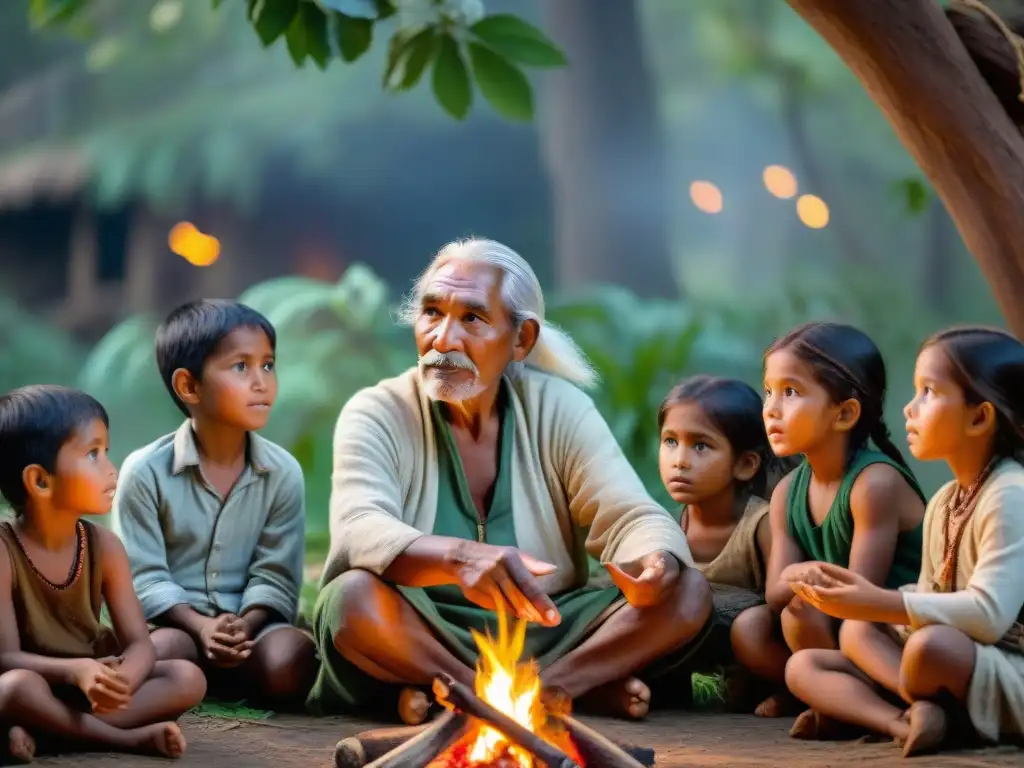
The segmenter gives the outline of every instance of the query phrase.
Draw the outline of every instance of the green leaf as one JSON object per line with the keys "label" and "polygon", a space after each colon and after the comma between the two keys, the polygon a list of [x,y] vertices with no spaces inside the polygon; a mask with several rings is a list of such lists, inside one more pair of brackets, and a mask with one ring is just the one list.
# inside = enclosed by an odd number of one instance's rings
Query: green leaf
{"label": "green leaf", "polygon": [[299,7],[299,0],[256,0],[250,3],[250,20],[265,47],[270,45],[289,29],[296,17]]}
{"label": "green leaf", "polygon": [[373,0],[319,0],[320,4],[325,8],[336,11],[348,17],[371,20],[375,20],[380,17],[380,12],[378,8],[378,4]]}
{"label": "green leaf", "polygon": [[357,18],[334,12],[335,24],[335,36],[343,60],[347,62],[353,62],[363,55],[369,48],[372,42],[373,30],[373,22],[367,19]]}
{"label": "green leaf", "polygon": [[455,39],[449,34],[443,34],[440,39],[438,53],[434,62],[432,77],[432,86],[436,99],[443,109],[458,120],[464,119],[468,114],[472,101],[472,93],[469,72]]}
{"label": "green leaf", "polygon": [[286,39],[290,55],[297,66],[303,66],[306,58],[312,58],[320,69],[324,69],[331,57],[331,50],[328,38],[328,30],[327,17],[319,7],[312,3],[303,3],[288,29]]}
{"label": "green leaf", "polygon": [[212,0],[212,8],[215,10],[219,9],[219,8],[222,4],[224,0]]}
{"label": "green leaf", "polygon": [[926,208],[930,197],[929,190],[921,179],[913,177],[896,181],[893,186],[897,195],[901,197],[905,204],[907,213],[911,215],[921,214]]}
{"label": "green leaf", "polygon": [[393,36],[389,42],[388,50],[382,84],[385,89],[394,87],[393,81],[395,72],[398,66],[401,62],[405,47],[409,40],[408,32],[399,31]]}
{"label": "green leaf", "polygon": [[29,18],[32,26],[39,28],[54,24],[67,22],[81,12],[87,6],[87,0],[31,0],[29,7]]}
{"label": "green leaf", "polygon": [[414,87],[420,80],[426,68],[437,51],[439,39],[434,28],[428,27],[415,35],[404,47],[404,72],[399,88],[403,90],[408,90]]}
{"label": "green leaf", "polygon": [[541,67],[560,67],[567,63],[564,54],[542,31],[520,18],[510,14],[496,14],[485,17],[470,27],[470,31],[478,37],[492,49],[511,61],[530,66]]}
{"label": "green leaf", "polygon": [[469,50],[474,76],[484,97],[489,101],[498,113],[511,120],[529,121],[533,116],[533,94],[528,80],[520,69],[496,52],[476,42],[469,42]]}

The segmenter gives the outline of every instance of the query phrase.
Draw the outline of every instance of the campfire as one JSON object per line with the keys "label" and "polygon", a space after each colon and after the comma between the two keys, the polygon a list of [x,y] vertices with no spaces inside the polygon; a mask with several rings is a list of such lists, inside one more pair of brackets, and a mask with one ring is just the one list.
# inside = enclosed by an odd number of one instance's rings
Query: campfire
{"label": "campfire", "polygon": [[548,693],[543,695],[539,671],[534,660],[522,660],[526,630],[525,622],[517,621],[512,629],[503,611],[498,614],[498,638],[473,633],[480,652],[473,689],[441,674],[434,681],[433,692],[445,711],[429,725],[371,730],[339,742],[335,751],[335,768],[544,768],[648,768],[654,764],[654,751],[616,744],[571,717],[569,700]]}

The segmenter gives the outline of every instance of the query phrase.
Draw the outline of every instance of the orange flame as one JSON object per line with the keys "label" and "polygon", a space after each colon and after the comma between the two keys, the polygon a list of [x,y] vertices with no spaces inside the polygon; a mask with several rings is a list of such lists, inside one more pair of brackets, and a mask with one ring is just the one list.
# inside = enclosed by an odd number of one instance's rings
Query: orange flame
{"label": "orange flame", "polygon": [[[526,623],[518,619],[510,629],[506,611],[498,609],[498,637],[471,632],[479,650],[475,682],[475,695],[499,711],[561,750],[580,765],[585,765],[568,733],[562,729],[550,727],[541,695],[542,689],[538,666],[534,660],[520,661],[525,645]],[[486,768],[499,765],[510,768],[534,768],[534,760],[529,752],[513,744],[497,729],[474,720],[474,726],[468,735],[431,764],[431,768]]]}

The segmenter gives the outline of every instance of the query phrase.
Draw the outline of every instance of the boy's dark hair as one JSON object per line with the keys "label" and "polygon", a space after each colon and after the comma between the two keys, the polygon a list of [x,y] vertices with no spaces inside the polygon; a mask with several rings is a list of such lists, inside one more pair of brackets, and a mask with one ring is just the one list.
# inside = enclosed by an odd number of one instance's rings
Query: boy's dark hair
{"label": "boy's dark hair", "polygon": [[52,385],[33,385],[13,390],[0,398],[0,493],[17,513],[24,512],[27,496],[22,477],[25,468],[34,464],[40,465],[48,472],[53,472],[60,449],[77,428],[97,418],[109,427],[108,414],[102,405],[91,396],[78,390]]}
{"label": "boy's dark hair", "polygon": [[892,441],[889,431],[884,422],[884,404],[887,386],[885,364],[880,351],[871,339],[861,331],[851,326],[832,322],[812,322],[794,329],[773,343],[766,351],[765,356],[785,348],[811,367],[818,382],[836,403],[851,399],[857,399],[862,407],[860,417],[849,434],[847,456],[849,462],[866,445],[869,439],[873,440],[877,448],[902,467],[910,470],[902,454]]}
{"label": "boy's dark hair", "polygon": [[762,412],[762,400],[753,388],[739,380],[705,375],[698,375],[684,380],[669,392],[658,410],[658,427],[662,428],[669,409],[682,403],[691,402],[698,404],[708,418],[722,433],[729,442],[734,455],[752,451],[760,457],[759,469],[744,489],[749,493],[767,499],[772,487],[795,466],[795,462],[776,458],[771,449],[764,426]]}
{"label": "boy's dark hair", "polygon": [[172,380],[175,370],[185,369],[197,380],[201,380],[204,365],[225,337],[233,331],[242,327],[260,329],[265,333],[272,348],[276,351],[276,332],[272,324],[260,313],[250,307],[233,300],[196,300],[174,309],[157,330],[155,348],[157,365],[162,379],[177,406],[186,416],[190,415],[187,407],[175,393]]}
{"label": "boy's dark hair", "polygon": [[965,401],[972,406],[988,401],[996,411],[997,427],[992,458],[1024,458],[1024,344],[1009,333],[999,329],[981,326],[957,326],[937,332],[922,344],[922,350],[931,346],[940,346],[950,360],[953,378],[963,391]]}

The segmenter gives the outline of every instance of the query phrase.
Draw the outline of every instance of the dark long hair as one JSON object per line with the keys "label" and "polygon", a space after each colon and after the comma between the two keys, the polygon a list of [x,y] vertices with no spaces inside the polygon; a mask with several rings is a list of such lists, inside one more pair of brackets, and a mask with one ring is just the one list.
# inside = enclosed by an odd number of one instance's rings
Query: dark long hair
{"label": "dark long hair", "polygon": [[982,326],[957,326],[937,332],[922,344],[922,350],[932,346],[940,346],[950,360],[954,380],[962,390],[966,402],[971,405],[990,402],[996,413],[997,425],[992,458],[1013,458],[1019,461],[1024,457],[1024,344],[1010,334],[999,329]]}
{"label": "dark long hair", "polygon": [[779,480],[795,466],[794,461],[776,458],[770,447],[763,423],[761,398],[753,388],[739,380],[704,375],[687,378],[673,388],[664,399],[658,411],[658,428],[662,428],[669,409],[682,403],[693,402],[701,407],[708,418],[729,442],[734,456],[753,451],[760,459],[758,471],[742,490],[766,499]]}
{"label": "dark long hair", "polygon": [[861,415],[848,435],[847,456],[849,462],[871,439],[879,450],[901,466],[909,470],[909,466],[900,451],[892,441],[890,433],[884,422],[884,405],[887,387],[885,364],[880,351],[871,339],[861,331],[851,326],[832,322],[814,322],[797,327],[773,343],[766,351],[765,356],[784,349],[789,351],[811,368],[817,381],[826,391],[836,404],[854,398],[861,404]]}

